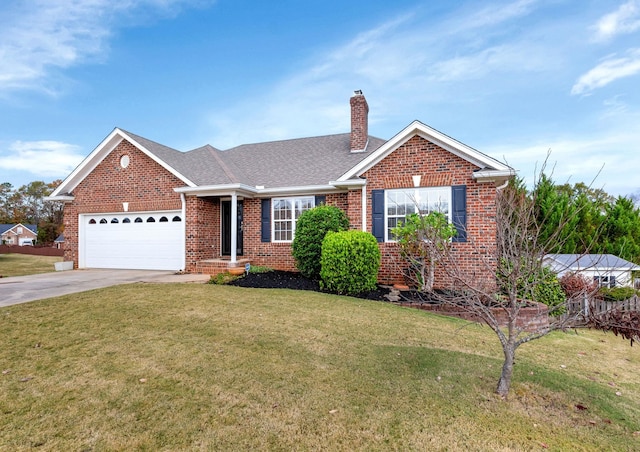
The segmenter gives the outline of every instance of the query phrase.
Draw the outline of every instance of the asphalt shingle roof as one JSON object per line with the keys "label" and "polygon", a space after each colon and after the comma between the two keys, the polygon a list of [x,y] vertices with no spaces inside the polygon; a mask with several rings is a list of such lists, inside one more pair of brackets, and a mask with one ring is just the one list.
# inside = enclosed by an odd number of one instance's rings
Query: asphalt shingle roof
{"label": "asphalt shingle roof", "polygon": [[251,185],[262,185],[266,187],[282,187],[326,184],[330,181],[337,179],[385,142],[381,139],[370,137],[369,144],[366,152],[354,153],[350,152],[350,133],[244,145],[220,153],[223,157],[238,174],[242,182]]}
{"label": "asphalt shingle roof", "polygon": [[564,268],[575,270],[584,269],[626,269],[633,270],[640,269],[638,265],[612,254],[549,254],[544,257],[553,260],[558,264]]}
{"label": "asphalt shingle roof", "polygon": [[[21,223],[15,223],[11,224],[0,224],[0,234],[3,234],[15,226]],[[32,231],[32,232],[37,234],[37,225],[35,224],[22,224],[22,226],[23,226]]]}
{"label": "asphalt shingle roof", "polygon": [[366,152],[350,153],[350,133],[242,145],[223,151],[208,145],[186,152],[181,152],[126,131],[130,137],[192,182],[199,186],[222,185],[239,183],[251,186],[265,186],[266,188],[317,185],[325,185],[330,181],[337,179],[386,142],[382,139],[370,137]]}

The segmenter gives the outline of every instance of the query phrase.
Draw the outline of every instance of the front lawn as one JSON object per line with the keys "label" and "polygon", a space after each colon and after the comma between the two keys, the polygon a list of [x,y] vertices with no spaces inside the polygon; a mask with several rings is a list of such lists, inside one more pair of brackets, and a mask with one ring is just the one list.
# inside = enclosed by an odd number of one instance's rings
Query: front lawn
{"label": "front lawn", "polygon": [[558,333],[522,348],[517,362],[511,398],[505,402],[494,394],[501,364],[500,348],[489,328],[385,303],[304,291],[254,289],[198,284],[133,284],[103,289],[0,309],[3,345],[0,349],[0,450],[295,450],[626,450],[640,450],[640,394],[638,349],[616,337],[598,332]]}
{"label": "front lawn", "polygon": [[54,266],[54,262],[61,262],[64,258],[55,256],[41,256],[13,253],[8,254],[0,254],[0,277],[4,277],[19,276],[44,273],[55,271]]}

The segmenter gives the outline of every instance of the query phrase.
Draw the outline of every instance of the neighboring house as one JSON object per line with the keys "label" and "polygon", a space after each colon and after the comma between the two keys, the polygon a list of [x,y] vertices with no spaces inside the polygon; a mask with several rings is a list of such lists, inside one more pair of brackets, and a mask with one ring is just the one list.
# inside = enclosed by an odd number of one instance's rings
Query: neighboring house
{"label": "neighboring house", "polygon": [[632,272],[640,271],[640,266],[611,254],[549,254],[544,256],[544,263],[560,277],[567,273],[577,273],[595,281],[602,287],[633,286],[633,279]]}
{"label": "neighboring house", "polygon": [[390,229],[419,203],[423,211],[437,207],[447,215],[458,231],[454,246],[462,265],[478,274],[487,271],[482,252],[492,253],[496,248],[495,201],[497,190],[516,173],[512,168],[415,120],[388,141],[368,135],[368,103],[360,91],[351,98],[351,133],[242,145],[222,152],[208,145],[186,152],[181,152],[118,128],[114,129],[80,165],[64,180],[48,199],[64,202],[65,260],[73,261],[75,267],[161,269],[212,274],[247,262],[284,270],[296,269],[290,250],[298,216],[304,211],[321,203],[337,206],[347,213],[352,229],[370,231],[378,240],[383,257],[379,277],[380,282],[401,281],[404,265],[390,236]]}
{"label": "neighboring house", "polygon": [[31,245],[36,244],[37,234],[37,225],[33,224],[24,225],[19,223],[17,224],[0,224],[0,243],[10,245],[17,245],[22,246],[26,244]]}

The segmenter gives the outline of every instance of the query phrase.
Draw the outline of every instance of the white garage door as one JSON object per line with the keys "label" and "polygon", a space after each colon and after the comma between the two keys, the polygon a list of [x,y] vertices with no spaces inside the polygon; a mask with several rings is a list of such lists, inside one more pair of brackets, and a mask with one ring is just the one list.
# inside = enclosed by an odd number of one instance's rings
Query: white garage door
{"label": "white garage door", "polygon": [[82,215],[80,219],[82,226],[80,230],[80,266],[87,268],[148,269],[159,270],[179,270],[183,269],[184,252],[183,219],[180,211]]}

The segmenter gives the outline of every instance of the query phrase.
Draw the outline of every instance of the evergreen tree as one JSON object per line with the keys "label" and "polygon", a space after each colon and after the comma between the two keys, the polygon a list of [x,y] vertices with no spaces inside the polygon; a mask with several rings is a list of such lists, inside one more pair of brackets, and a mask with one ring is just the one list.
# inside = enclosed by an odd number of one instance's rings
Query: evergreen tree
{"label": "evergreen tree", "polygon": [[632,200],[625,197],[619,196],[614,203],[608,206],[604,222],[603,235],[604,246],[605,252],[614,254],[624,259],[634,262],[640,262],[640,210],[635,207]]}

